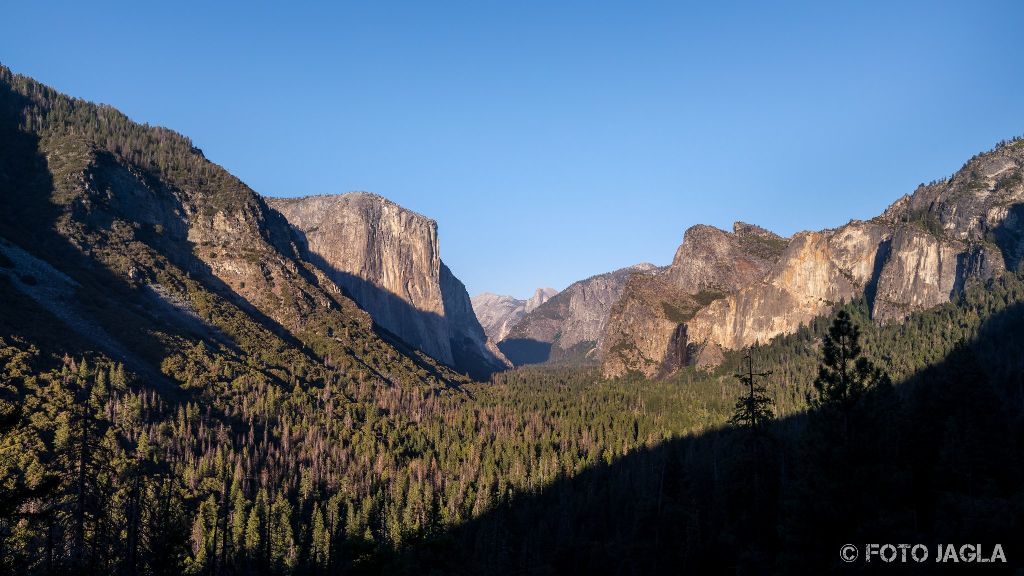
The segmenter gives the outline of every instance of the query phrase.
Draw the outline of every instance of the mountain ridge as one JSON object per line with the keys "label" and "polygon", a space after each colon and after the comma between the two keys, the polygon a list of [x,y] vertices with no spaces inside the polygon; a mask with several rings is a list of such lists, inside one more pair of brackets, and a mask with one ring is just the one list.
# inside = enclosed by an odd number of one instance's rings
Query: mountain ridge
{"label": "mountain ridge", "polygon": [[526,315],[558,293],[554,288],[536,288],[532,296],[526,299],[518,299],[512,296],[484,292],[472,297],[471,301],[476,314],[489,338],[494,342],[499,342],[505,338],[514,326]]}
{"label": "mountain ridge", "polygon": [[[853,220],[837,228],[799,232],[788,239],[764,277],[739,286],[701,306],[677,323],[649,311],[656,305],[647,306],[646,319],[634,316],[636,326],[622,330],[616,322],[609,323],[617,354],[609,347],[603,356],[603,375],[614,378],[635,370],[650,377],[671,372],[688,363],[715,364],[721,349],[737,349],[793,331],[805,322],[829,310],[838,303],[864,295],[870,302],[874,321],[899,322],[913,311],[926,309],[954,298],[970,282],[987,280],[1019,266],[1024,249],[1024,141],[1014,139],[973,157],[949,178],[918,187],[913,193],[899,198],[880,215],[867,221]],[[684,296],[671,293],[673,288],[690,295],[680,280],[691,271],[684,269],[673,275],[675,283],[650,299],[687,304]],[[673,266],[691,250],[683,241]]]}
{"label": "mountain ridge", "polygon": [[[151,294],[195,307],[203,322],[224,334],[232,347],[255,332],[270,331],[283,353],[305,356],[305,362],[328,356],[333,364],[350,364],[381,378],[374,358],[394,357],[393,375],[418,381],[417,371],[430,362],[397,349],[390,336],[376,333],[368,317],[325,274],[301,258],[288,223],[243,182],[205,158],[189,139],[173,131],[135,123],[115,109],[72,98],[0,66],[0,126],[6,148],[0,158],[0,235],[77,281],[79,296],[67,301],[94,333],[128,331],[121,344],[152,366],[160,366],[162,355],[184,353],[198,335],[162,318]],[[456,382],[461,377],[431,364],[428,372]],[[10,287],[30,294],[33,289],[15,275]],[[121,316],[108,312],[120,308]]]}
{"label": "mountain ridge", "polygon": [[541,363],[551,361],[571,363],[595,364],[599,361],[596,355],[603,340],[609,312],[613,304],[617,301],[628,278],[634,274],[651,273],[659,268],[651,263],[641,263],[610,272],[594,275],[582,280],[575,282],[524,316],[510,331],[504,340],[497,344],[514,365]]}

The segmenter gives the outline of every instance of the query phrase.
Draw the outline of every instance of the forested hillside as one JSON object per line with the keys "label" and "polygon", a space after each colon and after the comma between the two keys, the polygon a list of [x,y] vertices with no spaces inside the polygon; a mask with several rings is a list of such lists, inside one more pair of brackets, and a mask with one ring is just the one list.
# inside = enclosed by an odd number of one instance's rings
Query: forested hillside
{"label": "forested hillside", "polygon": [[16,573],[47,572],[50,568],[148,573],[338,573],[417,572],[424,564],[459,573],[571,571],[577,565],[595,572],[676,573],[678,567],[720,571],[778,557],[779,569],[801,574],[803,565],[836,565],[838,541],[875,538],[1007,540],[1021,530],[1021,343],[1006,336],[1024,328],[1024,280],[1012,277],[968,291],[960,301],[879,331],[862,322],[864,351],[898,378],[894,393],[869,396],[857,416],[869,422],[844,444],[837,444],[827,418],[785,415],[801,408],[820,359],[817,345],[828,319],[753,351],[759,368],[775,370],[767,383],[781,418],[759,441],[763,486],[751,496],[744,433],[723,428],[742,389],[729,373],[739,362],[738,354],[714,375],[690,370],[673,382],[595,381],[591,373],[527,369],[502,375],[495,382],[447,389],[352,386],[297,373],[293,385],[248,382],[240,365],[196,355],[166,369],[182,386],[170,394],[98,357],[54,359],[19,337],[4,341],[4,565]]}
{"label": "forested hillside", "polygon": [[[582,410],[576,433],[611,441],[610,459],[598,460],[594,449],[586,453],[592,464],[579,473],[564,475],[542,490],[523,492],[442,536],[393,555],[386,571],[413,574],[434,569],[437,573],[794,574],[872,571],[872,564],[842,562],[839,551],[844,544],[878,542],[925,544],[931,556],[927,562],[883,566],[904,573],[965,573],[964,557],[937,564],[937,544],[970,543],[987,562],[1000,543],[1006,561],[983,566],[995,573],[1017,573],[1024,564],[1020,542],[1024,540],[1024,345],[1014,336],[1024,331],[1024,276],[1012,274],[987,286],[974,286],[954,303],[912,316],[905,325],[879,328],[865,321],[868,307],[861,301],[841,308],[859,336],[864,372],[850,359],[851,380],[864,386],[843,391],[834,385],[839,360],[829,367],[821,343],[835,336],[836,319],[822,317],[795,334],[749,350],[758,372],[772,372],[761,380],[771,417],[758,424],[743,420],[744,385],[732,375],[746,373],[745,353],[732,353],[715,373],[686,370],[675,381],[657,384],[643,381],[573,382],[553,371],[511,373],[498,388],[532,400],[559,388],[594,410]],[[643,441],[632,450],[616,453],[615,445],[629,446],[635,438]],[[552,402],[554,414],[564,410]]]}

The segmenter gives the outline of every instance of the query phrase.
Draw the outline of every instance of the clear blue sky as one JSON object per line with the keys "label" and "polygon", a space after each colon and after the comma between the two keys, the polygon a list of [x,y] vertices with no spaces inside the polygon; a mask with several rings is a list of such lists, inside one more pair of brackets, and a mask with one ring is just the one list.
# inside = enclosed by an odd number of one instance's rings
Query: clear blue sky
{"label": "clear blue sky", "polygon": [[206,153],[264,195],[286,196],[369,189],[439,221],[443,258],[474,294],[483,290],[525,296],[539,285],[563,288],[576,279],[642,261],[668,264],[687,226],[704,222],[726,228],[736,219],[757,223],[784,234],[839,225],[851,218],[868,218],[919,183],[949,174],[975,153],[1024,131],[1024,6],[1023,2],[836,2],[778,3],[598,1],[334,2],[136,2],[7,2],[0,44],[0,62],[73,95],[114,105],[136,120],[170,127],[191,137]]}

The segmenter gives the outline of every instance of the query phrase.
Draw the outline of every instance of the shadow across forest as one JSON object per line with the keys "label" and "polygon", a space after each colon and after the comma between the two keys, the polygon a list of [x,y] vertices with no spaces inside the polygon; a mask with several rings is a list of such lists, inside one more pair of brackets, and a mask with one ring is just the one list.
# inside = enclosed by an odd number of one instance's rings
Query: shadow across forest
{"label": "shadow across forest", "polygon": [[[5,85],[0,85],[0,138],[3,148],[0,152],[0,234],[35,257],[45,261],[77,282],[73,305],[75,314],[99,327],[98,333],[132,334],[130,341],[122,337],[115,342],[93,341],[90,335],[73,330],[58,318],[26,297],[14,293],[18,281],[13,278],[2,286],[11,305],[15,299],[23,305],[6,307],[0,325],[5,332],[21,334],[44,346],[80,354],[97,347],[124,361],[132,369],[169,388],[163,376],[151,369],[152,360],[163,346],[145,327],[147,320],[145,313],[128,303],[137,301],[136,293],[124,280],[90,258],[58,231],[66,209],[55,201],[56,190],[46,157],[41,153],[39,136],[20,129],[21,111],[30,108],[31,102]],[[116,323],[118,330],[108,329]]]}
{"label": "shadow across forest", "polygon": [[[538,492],[515,495],[474,520],[409,545],[377,562],[353,566],[355,573],[424,574],[815,574],[879,570],[926,574],[969,569],[975,564],[936,561],[938,544],[981,545],[978,557],[990,558],[999,543],[1008,563],[983,564],[984,573],[1016,573],[1024,564],[1024,346],[1024,305],[1016,304],[987,319],[974,342],[963,343],[939,363],[922,370],[896,386],[878,387],[847,414],[821,409],[778,419],[760,433],[729,427],[681,438],[638,450],[569,478],[561,478]],[[888,564],[874,557],[870,563],[862,559],[866,543],[925,544],[929,553],[928,561]],[[862,554],[850,564],[839,559],[841,546],[855,544]]]}
{"label": "shadow across forest", "polygon": [[[74,295],[63,302],[41,304],[27,297],[15,276],[0,284],[0,295],[21,304],[6,306],[0,318],[0,335],[18,334],[43,347],[79,356],[100,349],[167,393],[179,394],[179,386],[155,368],[167,357],[167,343],[154,326],[167,333],[222,344],[240,354],[237,344],[224,333],[163,301],[144,281],[132,281],[123,270],[114,270],[113,259],[132,267],[163,268],[163,262],[155,262],[136,245],[142,243],[205,288],[223,298],[290,345],[311,354],[297,338],[226,284],[194,253],[182,215],[187,213],[173,187],[145,167],[137,166],[73,131],[50,133],[48,141],[21,126],[36,103],[5,84],[0,84],[0,236],[73,280]],[[56,178],[82,178],[62,188],[55,183]],[[107,261],[100,255],[107,249]]]}

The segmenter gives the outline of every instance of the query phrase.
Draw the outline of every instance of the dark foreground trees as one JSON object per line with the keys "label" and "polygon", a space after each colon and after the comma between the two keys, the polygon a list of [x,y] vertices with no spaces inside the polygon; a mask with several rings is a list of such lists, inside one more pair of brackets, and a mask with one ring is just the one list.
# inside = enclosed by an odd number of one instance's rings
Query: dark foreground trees
{"label": "dark foreground trees", "polygon": [[862,354],[860,342],[860,330],[845,310],[840,310],[824,338],[822,345],[822,362],[819,367],[818,375],[814,382],[814,393],[808,392],[807,396],[808,406],[813,410],[836,410],[845,415],[850,415],[869,391],[881,386],[892,386],[888,375]]}
{"label": "dark foreground trees", "polygon": [[[435,569],[440,573],[758,574],[859,573],[880,564],[846,563],[840,557],[841,546],[853,543],[864,553],[866,543],[921,543],[934,553],[937,544],[951,541],[997,543],[1016,550],[1016,560],[1007,552],[1008,564],[991,568],[1003,573],[1021,568],[1024,506],[1021,441],[1024,436],[1024,398],[1020,370],[1024,357],[1024,344],[1006,334],[1024,333],[1024,306],[1010,303],[1022,287],[1012,281],[995,292],[974,293],[958,305],[963,315],[946,308],[897,328],[861,324],[870,339],[866,343],[853,325],[867,317],[853,309],[805,339],[831,338],[832,354],[816,348],[810,372],[825,373],[814,410],[783,416],[755,435],[744,425],[682,437],[630,453],[609,466],[600,466],[558,481],[539,493],[522,495],[449,533],[442,559],[427,552],[437,548],[413,545],[387,566],[407,574]],[[942,339],[941,325],[974,334],[970,340],[946,349],[945,359],[891,386],[865,352],[886,341],[887,366],[903,362],[906,354],[920,354],[922,342]],[[755,350],[760,359],[786,354],[792,363],[806,361],[793,353],[795,338]],[[900,572],[930,574],[965,567],[937,565],[899,566]],[[986,308],[988,322],[972,327],[968,319]],[[768,392],[774,399],[789,392],[775,380]],[[751,445],[761,450],[762,462],[749,457]],[[843,358],[849,367],[866,366],[871,370],[842,371]],[[780,364],[761,360],[778,375]],[[810,377],[804,390],[817,392]]]}
{"label": "dark foreground trees", "polygon": [[[687,372],[674,382],[599,382],[584,372],[532,370],[508,373],[493,382],[450,391],[346,385],[330,379],[283,384],[200,346],[166,366],[192,386],[177,398],[130,379],[118,365],[99,358],[47,364],[45,356],[16,338],[0,344],[6,415],[19,405],[18,425],[0,431],[0,489],[22,496],[0,516],[1,567],[8,573],[214,574],[519,573],[820,573],[843,568],[837,552],[842,544],[874,542],[1001,542],[1010,560],[1024,556],[1009,543],[1022,541],[1022,343],[1006,334],[1024,333],[1024,285],[1012,279],[900,327],[875,328],[849,306],[848,316],[754,350],[757,366],[733,356],[718,373]],[[945,359],[893,385],[861,358],[879,359],[878,342],[886,342],[887,366],[900,365],[944,326],[971,333],[971,338],[946,350]],[[741,360],[749,373],[772,370],[772,378],[755,382],[754,393],[774,402],[780,413],[769,421],[768,401],[750,403],[751,389],[734,384]],[[802,416],[785,407],[811,390],[815,407]],[[790,376],[812,374],[792,390]],[[25,492],[46,486],[47,477],[57,480],[49,491]],[[720,428],[735,410],[737,426]]]}
{"label": "dark foreground trees", "polygon": [[888,376],[862,353],[859,328],[846,311],[839,311],[822,341],[822,360],[808,398],[809,409],[802,432],[795,439],[792,486],[783,507],[781,522],[783,542],[780,564],[787,572],[799,572],[799,566],[839,566],[838,552],[841,546],[850,542],[873,541],[870,529],[881,516],[901,514],[899,502],[892,502],[890,498],[906,489],[894,442],[898,436],[896,416],[901,408]]}
{"label": "dark foreground trees", "polygon": [[746,389],[736,402],[734,412],[729,421],[731,424],[744,427],[751,432],[759,430],[774,417],[774,400],[769,396],[766,386],[758,383],[758,379],[766,378],[771,375],[771,371],[755,373],[753,369],[753,359],[752,354],[748,352],[744,358],[747,362],[747,372],[735,374],[734,377],[742,383]]}

